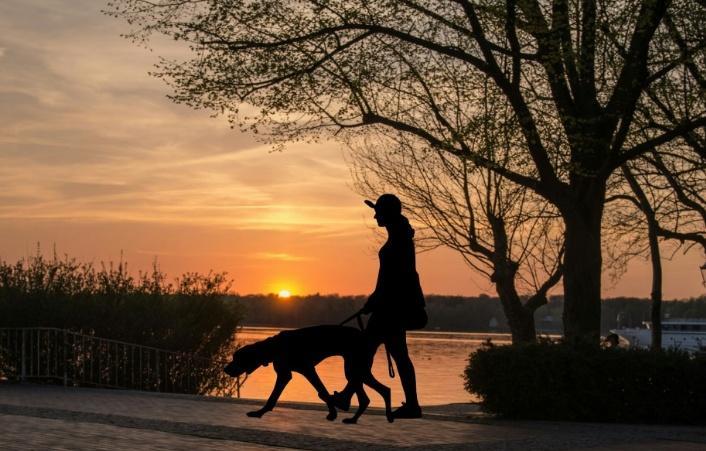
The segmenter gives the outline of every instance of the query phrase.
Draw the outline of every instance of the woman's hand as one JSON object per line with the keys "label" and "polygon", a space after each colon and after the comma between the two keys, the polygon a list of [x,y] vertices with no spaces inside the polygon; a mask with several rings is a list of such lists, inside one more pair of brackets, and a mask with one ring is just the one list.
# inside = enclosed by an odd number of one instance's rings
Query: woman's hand
{"label": "woman's hand", "polygon": [[368,314],[372,313],[375,309],[377,302],[377,298],[376,293],[374,293],[369,296],[368,300],[365,304],[361,310],[362,315],[363,314]]}

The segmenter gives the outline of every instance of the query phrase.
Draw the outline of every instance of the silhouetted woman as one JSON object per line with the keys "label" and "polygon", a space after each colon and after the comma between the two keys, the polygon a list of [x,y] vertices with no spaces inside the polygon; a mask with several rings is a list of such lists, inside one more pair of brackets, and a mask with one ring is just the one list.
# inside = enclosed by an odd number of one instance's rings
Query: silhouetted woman
{"label": "silhouetted woman", "polygon": [[394,418],[421,418],[421,410],[417,396],[415,370],[408,353],[406,338],[406,329],[418,329],[425,326],[427,319],[424,307],[424,300],[416,269],[414,244],[413,240],[414,232],[406,217],[401,214],[401,201],[393,194],[382,194],[376,202],[365,200],[366,204],[375,210],[375,216],[378,226],[387,228],[388,239],[379,251],[380,264],[376,287],[363,309],[363,313],[371,313],[366,330],[370,343],[372,357],[381,343],[385,344],[387,350],[395,361],[406,400],[394,413]]}

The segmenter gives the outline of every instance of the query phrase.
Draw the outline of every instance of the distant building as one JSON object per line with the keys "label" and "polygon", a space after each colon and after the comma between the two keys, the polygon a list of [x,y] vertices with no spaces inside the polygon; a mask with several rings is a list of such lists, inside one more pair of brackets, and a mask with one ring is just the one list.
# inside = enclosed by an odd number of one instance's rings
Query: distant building
{"label": "distant building", "polygon": [[491,317],[491,318],[489,321],[488,327],[492,330],[497,329],[498,325],[498,322],[496,318],[495,317]]}

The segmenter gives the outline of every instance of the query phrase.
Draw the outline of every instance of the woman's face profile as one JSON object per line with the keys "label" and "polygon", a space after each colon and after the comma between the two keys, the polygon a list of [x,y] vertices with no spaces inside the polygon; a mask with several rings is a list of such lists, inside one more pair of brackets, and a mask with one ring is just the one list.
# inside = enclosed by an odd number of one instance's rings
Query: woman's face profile
{"label": "woman's face profile", "polygon": [[387,224],[387,219],[385,213],[381,211],[376,210],[375,213],[374,218],[376,219],[378,227],[385,227]]}

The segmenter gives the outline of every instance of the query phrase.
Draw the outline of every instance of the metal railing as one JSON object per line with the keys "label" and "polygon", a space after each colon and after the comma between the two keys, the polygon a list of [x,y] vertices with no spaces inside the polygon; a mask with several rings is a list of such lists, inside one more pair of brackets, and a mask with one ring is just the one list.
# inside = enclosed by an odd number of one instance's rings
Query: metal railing
{"label": "metal railing", "polygon": [[210,394],[233,394],[239,397],[245,378],[231,379],[221,371],[225,362],[216,361],[188,353],[177,352],[115,340],[107,339],[56,328],[39,327],[35,328],[0,328],[0,377],[18,381],[44,380],[60,383],[66,386],[88,386],[177,393]]}

